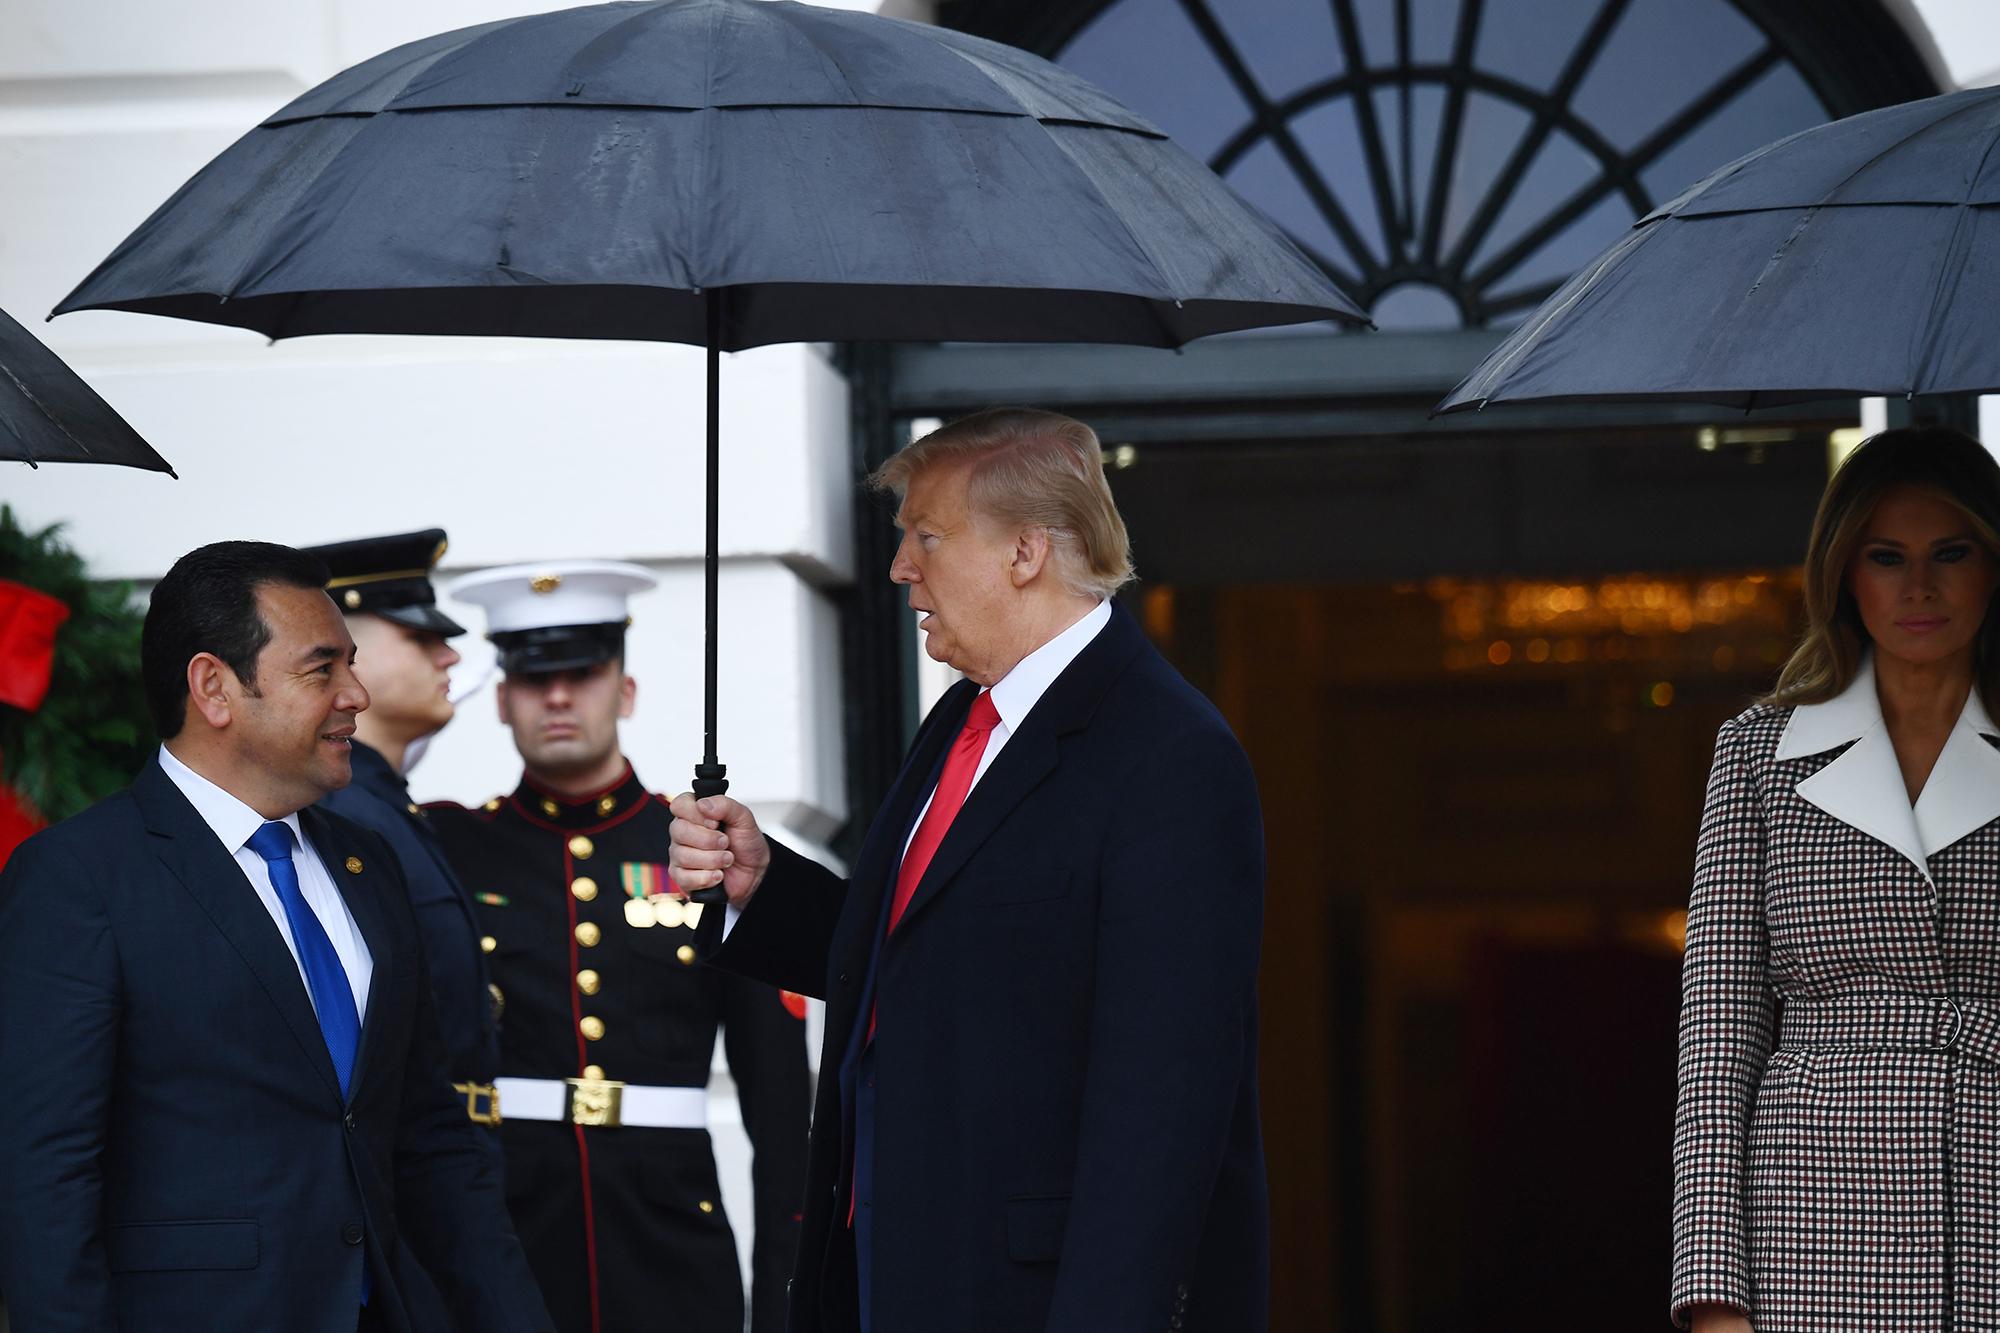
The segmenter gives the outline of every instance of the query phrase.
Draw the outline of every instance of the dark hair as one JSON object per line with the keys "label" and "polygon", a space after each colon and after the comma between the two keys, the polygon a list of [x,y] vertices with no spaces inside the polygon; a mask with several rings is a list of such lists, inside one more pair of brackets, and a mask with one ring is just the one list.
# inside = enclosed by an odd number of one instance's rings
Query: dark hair
{"label": "dark hair", "polygon": [[257,657],[272,635],[258,610],[255,594],[266,583],[322,590],[330,575],[320,558],[286,546],[265,542],[233,541],[205,545],[181,557],[153,589],[142,632],[142,676],[148,708],[160,739],[171,739],[182,731],[188,698],[187,667],[195,655],[209,652],[227,664],[254,694]]}
{"label": "dark hair", "polygon": [[[1881,432],[1864,441],[1840,466],[1825,489],[1808,543],[1803,587],[1808,627],[1766,702],[1782,704],[1820,703],[1839,695],[1855,678],[1869,637],[1846,581],[1849,560],[1883,494],[1899,484],[1921,487],[1962,511],[1992,560],[2000,561],[2000,463],[1974,438],[1947,427],[1904,427]],[[2000,708],[2000,615],[1989,607],[1975,644],[1975,686],[1990,711]]]}

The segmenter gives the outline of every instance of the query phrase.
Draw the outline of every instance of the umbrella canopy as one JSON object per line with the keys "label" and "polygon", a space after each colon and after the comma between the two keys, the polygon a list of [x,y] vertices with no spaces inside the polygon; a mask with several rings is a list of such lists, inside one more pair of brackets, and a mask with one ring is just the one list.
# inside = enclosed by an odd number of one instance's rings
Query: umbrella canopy
{"label": "umbrella canopy", "polygon": [[339,331],[708,341],[707,292],[718,292],[721,348],[820,340],[1038,340],[1176,345],[1206,334],[1261,325],[1364,316],[1302,252],[1161,132],[1076,76],[1018,50],[932,26],[778,0],[666,0],[590,6],[464,29],[402,46],[333,77],[266,120],[192,179],[57,308],[118,308],[249,327],[274,338]]}
{"label": "umbrella canopy", "polygon": [[1726,166],[1648,216],[1544,303],[1439,405],[1443,413],[1501,402],[1686,399],[1747,408],[1841,396],[1955,393],[2000,390],[2000,322],[1993,315],[2000,282],[2000,88],[1982,88],[1889,107],[1799,132]]}
{"label": "umbrella canopy", "polygon": [[1208,334],[1263,325],[1365,317],[1294,244],[1153,126],[1059,67],[1008,47],[927,25],[777,0],[656,0],[591,6],[468,28],[393,49],[310,90],[237,142],[175,194],[57,308],[117,308],[248,327],[270,336],[369,332],[651,339],[708,347],[707,752],[694,788],[704,796],[724,789],[715,747],[719,352],[784,341],[883,340],[1089,341],[1171,346]]}
{"label": "umbrella canopy", "polygon": [[114,410],[57,355],[4,312],[0,310],[0,459],[27,461],[32,467],[46,461],[116,464],[175,475],[171,466]]}

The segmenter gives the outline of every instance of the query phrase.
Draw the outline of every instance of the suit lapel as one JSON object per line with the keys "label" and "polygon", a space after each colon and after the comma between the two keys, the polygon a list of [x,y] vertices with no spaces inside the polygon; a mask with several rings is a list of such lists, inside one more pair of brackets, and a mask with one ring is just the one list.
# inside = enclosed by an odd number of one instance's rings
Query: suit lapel
{"label": "suit lapel", "polygon": [[339,1084],[326,1043],[297,964],[276,924],[239,866],[156,761],[142,771],[131,789],[146,821],[157,856],[239,954],[284,1021],[332,1096],[339,1098]]}
{"label": "suit lapel", "polygon": [[[349,1096],[354,1095],[371,1051],[371,1035],[380,1027],[386,984],[395,977],[395,940],[382,901],[381,883],[384,867],[369,865],[347,834],[345,825],[337,825],[314,806],[300,812],[301,824],[359,930],[371,958],[370,980]],[[350,860],[362,868],[354,873],[346,868]]]}
{"label": "suit lapel", "polygon": [[[1109,622],[1052,683],[970,793],[934,855],[896,928],[899,938],[909,929],[912,919],[937,898],[1014,809],[1055,770],[1059,761],[1059,738],[1086,725],[1109,686],[1144,645],[1144,637],[1130,616],[1114,606]],[[970,706],[970,692],[951,730],[953,738]]]}

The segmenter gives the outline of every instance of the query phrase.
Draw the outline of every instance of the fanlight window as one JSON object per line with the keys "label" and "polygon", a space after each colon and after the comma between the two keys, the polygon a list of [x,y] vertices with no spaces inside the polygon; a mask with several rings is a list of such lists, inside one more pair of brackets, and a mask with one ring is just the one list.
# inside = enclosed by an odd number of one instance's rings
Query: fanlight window
{"label": "fanlight window", "polygon": [[1635,220],[1714,169],[1778,137],[1830,119],[1825,105],[1760,28],[1726,0],[1114,0],[1070,40],[1056,59],[1148,116],[1278,222],[1388,329],[1504,325],[1516,322]]}

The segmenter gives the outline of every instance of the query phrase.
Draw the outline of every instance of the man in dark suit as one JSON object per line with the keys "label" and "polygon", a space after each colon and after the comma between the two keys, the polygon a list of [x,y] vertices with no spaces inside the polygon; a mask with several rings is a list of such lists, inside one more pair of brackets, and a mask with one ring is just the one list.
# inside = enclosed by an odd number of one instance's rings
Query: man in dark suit
{"label": "man in dark suit", "polygon": [[230,1333],[550,1329],[507,1217],[495,1175],[447,1081],[419,939],[397,862],[379,837],[308,806],[350,779],[349,739],[369,697],[352,672],[353,648],[319,562],[287,547],[231,541],[192,551],[154,589],[141,649],[149,703],[163,747],[130,788],[28,841],[0,875],[0,1078],[9,1089],[0,1123],[0,1277],[18,1333],[100,1333],[111,1329]]}
{"label": "man in dark suit", "polygon": [[828,1000],[792,1333],[1102,1333],[1106,1330],[1262,1330],[1267,1308],[1267,1198],[1257,1111],[1255,982],[1261,919],[1263,848],[1258,796],[1247,760],[1220,715],[1157,654],[1108,596],[1132,574],[1124,535],[1089,427],[1054,414],[1010,408],[955,422],[896,456],[876,480],[899,495],[903,540],[890,573],[923,618],[928,653],[965,674],[929,714],[845,881],[764,836],[750,810],[727,797],[675,799],[673,876],[685,891],[726,890],[727,914],[707,913],[701,929],[718,965]]}
{"label": "man in dark suit", "polygon": [[455,873],[427,812],[410,798],[405,774],[419,748],[453,719],[448,670],[461,659],[449,641],[466,631],[438,608],[430,574],[447,547],[445,531],[433,529],[306,548],[329,568],[328,590],[342,610],[357,649],[357,671],[370,694],[370,707],[357,717],[351,757],[354,781],[324,798],[322,808],[375,832],[388,841],[401,866],[423,943],[445,1050],[445,1070],[497,1163],[499,1114],[493,1087],[499,1064],[497,1014],[503,999],[488,975],[473,898]]}

